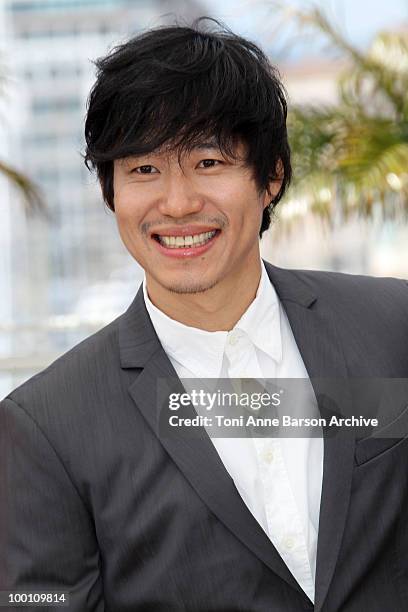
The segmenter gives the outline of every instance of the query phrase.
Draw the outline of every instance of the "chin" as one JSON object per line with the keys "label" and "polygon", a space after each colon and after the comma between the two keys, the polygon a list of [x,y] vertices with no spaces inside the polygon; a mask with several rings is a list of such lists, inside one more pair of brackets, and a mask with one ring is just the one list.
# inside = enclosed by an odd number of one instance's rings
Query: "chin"
{"label": "chin", "polygon": [[169,283],[164,285],[167,290],[173,293],[180,294],[196,294],[205,292],[213,288],[218,282],[218,280],[204,282],[203,280],[195,281],[188,282],[184,281]]}

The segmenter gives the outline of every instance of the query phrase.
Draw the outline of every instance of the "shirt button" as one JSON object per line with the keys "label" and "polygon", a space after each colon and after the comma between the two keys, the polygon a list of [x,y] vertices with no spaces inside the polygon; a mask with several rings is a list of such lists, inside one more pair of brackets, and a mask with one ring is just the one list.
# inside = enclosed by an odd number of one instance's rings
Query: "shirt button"
{"label": "shirt button", "polygon": [[230,345],[236,345],[239,339],[237,335],[231,335],[228,340]]}
{"label": "shirt button", "polygon": [[283,541],[283,544],[286,549],[289,550],[293,549],[295,542],[294,538],[290,536],[286,536]]}
{"label": "shirt button", "polygon": [[263,453],[263,460],[267,463],[269,464],[273,462],[274,458],[274,454],[273,450],[269,450]]}

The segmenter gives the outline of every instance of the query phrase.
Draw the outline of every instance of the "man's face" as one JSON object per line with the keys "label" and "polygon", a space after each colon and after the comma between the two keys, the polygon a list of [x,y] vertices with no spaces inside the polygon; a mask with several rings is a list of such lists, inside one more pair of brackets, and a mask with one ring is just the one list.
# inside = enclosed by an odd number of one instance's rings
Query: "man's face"
{"label": "man's face", "polygon": [[[169,149],[155,152],[146,155],[114,161],[114,205],[120,235],[129,252],[145,270],[148,288],[150,282],[161,289],[182,294],[206,291],[222,283],[227,286],[229,281],[251,271],[255,262],[259,260],[259,232],[264,208],[279,189],[279,184],[273,183],[270,192],[260,192],[252,175],[252,169],[243,161],[224,157],[213,141],[201,145],[178,160],[177,152]],[[243,144],[237,144],[236,151],[241,158],[245,152]]]}

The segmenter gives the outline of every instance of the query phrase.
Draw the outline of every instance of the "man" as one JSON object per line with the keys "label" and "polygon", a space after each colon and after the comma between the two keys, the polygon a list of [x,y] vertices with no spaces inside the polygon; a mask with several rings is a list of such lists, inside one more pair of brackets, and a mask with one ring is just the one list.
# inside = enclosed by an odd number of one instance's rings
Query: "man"
{"label": "man", "polygon": [[[106,204],[114,211],[124,245],[145,270],[145,279],[128,311],[14,391],[0,404],[2,560],[1,589],[7,592],[56,594],[46,609],[59,609],[58,593],[70,595],[65,603],[70,612],[181,612],[243,611],[400,612],[408,609],[408,486],[408,445],[404,436],[360,437],[340,430],[333,436],[302,438],[214,438],[168,434],[158,426],[159,380],[171,380],[179,391],[183,389],[179,378],[311,378],[320,408],[324,409],[314,378],[408,378],[408,286],[404,280],[282,269],[260,259],[259,238],[270,224],[270,215],[287,188],[291,172],[286,130],[286,101],[278,76],[259,47],[221,28],[206,32],[199,21],[192,27],[164,27],[137,36],[98,62],[97,80],[90,97],[86,123],[87,163],[96,169]],[[396,421],[399,433],[406,414],[398,407]]]}

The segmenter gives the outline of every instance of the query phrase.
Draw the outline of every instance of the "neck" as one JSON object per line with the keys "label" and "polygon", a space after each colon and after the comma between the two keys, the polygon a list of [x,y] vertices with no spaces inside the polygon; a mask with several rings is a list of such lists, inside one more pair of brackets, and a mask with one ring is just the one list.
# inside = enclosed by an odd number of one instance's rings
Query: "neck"
{"label": "neck", "polygon": [[255,298],[261,276],[261,262],[259,257],[249,266],[242,267],[237,271],[221,281],[209,290],[194,294],[185,293],[181,294],[175,293],[165,289],[146,274],[146,286],[149,297],[152,303],[169,317],[188,326],[197,328],[207,331],[230,331],[239,320]]}

